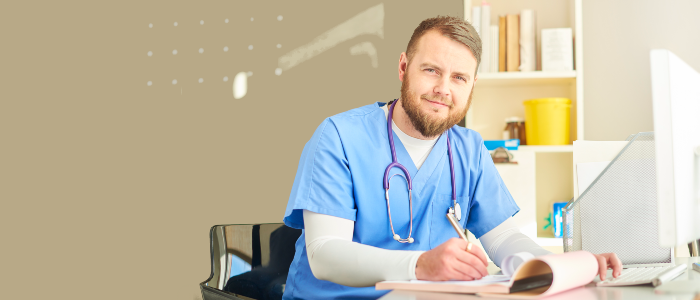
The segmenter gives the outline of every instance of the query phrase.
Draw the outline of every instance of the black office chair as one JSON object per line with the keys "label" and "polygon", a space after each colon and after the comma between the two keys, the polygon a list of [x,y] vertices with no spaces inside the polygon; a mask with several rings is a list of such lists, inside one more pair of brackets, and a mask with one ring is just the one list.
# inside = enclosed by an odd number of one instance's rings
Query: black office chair
{"label": "black office chair", "polygon": [[301,230],[288,227],[283,224],[253,224],[251,225],[216,225],[211,228],[210,233],[211,272],[209,278],[200,284],[203,300],[241,299],[276,300],[282,298],[289,268],[295,253],[295,243],[301,234]]}

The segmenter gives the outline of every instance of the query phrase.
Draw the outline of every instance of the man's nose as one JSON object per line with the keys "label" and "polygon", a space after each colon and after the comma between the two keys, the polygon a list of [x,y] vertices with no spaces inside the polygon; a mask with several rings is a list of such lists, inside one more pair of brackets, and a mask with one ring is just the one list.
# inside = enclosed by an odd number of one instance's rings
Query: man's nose
{"label": "man's nose", "polygon": [[449,96],[449,78],[444,76],[440,78],[439,78],[434,87],[433,92],[443,97],[445,97]]}

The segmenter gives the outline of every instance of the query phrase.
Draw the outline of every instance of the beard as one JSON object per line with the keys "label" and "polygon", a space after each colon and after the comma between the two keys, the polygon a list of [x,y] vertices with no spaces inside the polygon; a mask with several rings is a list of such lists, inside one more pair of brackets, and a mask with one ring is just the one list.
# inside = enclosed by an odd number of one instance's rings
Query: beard
{"label": "beard", "polygon": [[[411,90],[408,73],[406,71],[401,89],[401,99],[400,103],[402,106],[414,128],[420,132],[425,137],[431,138],[438,136],[464,119],[472,101],[473,88],[469,95],[466,107],[462,110],[458,110],[454,107],[454,103],[448,99],[444,97],[424,94],[419,97]],[[420,108],[422,100],[427,100],[442,103],[448,106],[448,116],[444,117],[434,116],[421,110]],[[433,108],[434,113],[439,109]]]}

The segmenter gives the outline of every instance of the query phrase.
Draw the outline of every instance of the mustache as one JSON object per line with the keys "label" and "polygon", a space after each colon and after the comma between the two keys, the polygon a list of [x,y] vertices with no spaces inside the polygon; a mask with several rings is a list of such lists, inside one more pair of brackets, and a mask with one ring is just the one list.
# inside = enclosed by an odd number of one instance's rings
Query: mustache
{"label": "mustache", "polygon": [[420,96],[420,98],[426,100],[443,104],[449,107],[449,108],[453,108],[454,105],[453,102],[448,99],[447,98],[435,95],[429,95],[425,94]]}

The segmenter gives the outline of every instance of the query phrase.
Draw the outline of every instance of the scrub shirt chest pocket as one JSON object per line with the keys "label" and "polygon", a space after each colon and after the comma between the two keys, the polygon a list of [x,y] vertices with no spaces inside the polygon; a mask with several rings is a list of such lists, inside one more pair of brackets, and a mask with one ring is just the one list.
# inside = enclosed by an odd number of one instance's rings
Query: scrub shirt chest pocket
{"label": "scrub shirt chest pocket", "polygon": [[[448,220],[446,216],[449,210],[453,205],[452,195],[436,193],[434,200],[432,201],[431,214],[430,239],[430,247],[431,249],[436,247],[453,237],[458,237]],[[465,229],[470,207],[468,195],[463,197],[456,197],[457,202],[461,208],[461,217],[459,223]]]}

